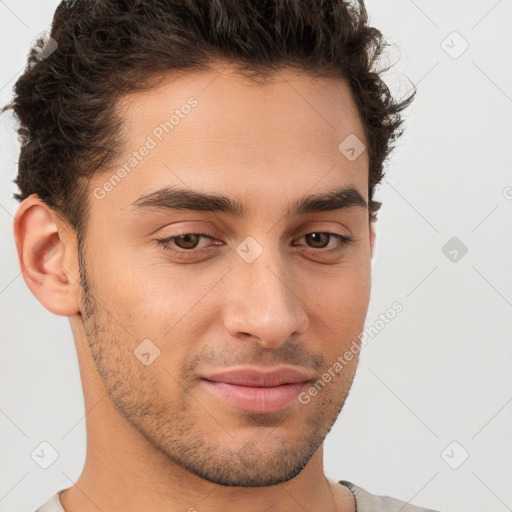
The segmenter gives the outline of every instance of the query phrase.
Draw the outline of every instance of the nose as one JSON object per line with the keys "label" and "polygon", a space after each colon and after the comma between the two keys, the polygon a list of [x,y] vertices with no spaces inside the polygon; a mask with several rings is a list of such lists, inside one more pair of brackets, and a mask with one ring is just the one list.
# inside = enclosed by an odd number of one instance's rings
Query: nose
{"label": "nose", "polygon": [[300,291],[294,283],[292,271],[287,267],[281,256],[278,248],[271,251],[267,247],[258,258],[250,263],[241,258],[235,257],[235,268],[229,273],[230,283],[226,286],[230,293],[226,298],[226,305],[224,309],[224,327],[231,336],[246,340],[252,337],[262,346],[266,348],[276,348],[294,336],[302,334],[307,329],[308,321],[305,305],[300,297]]}

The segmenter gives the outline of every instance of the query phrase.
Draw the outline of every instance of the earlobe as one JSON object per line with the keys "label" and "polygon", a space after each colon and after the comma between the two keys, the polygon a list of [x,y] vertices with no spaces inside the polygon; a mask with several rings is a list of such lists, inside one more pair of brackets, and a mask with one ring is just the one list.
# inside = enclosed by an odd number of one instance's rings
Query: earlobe
{"label": "earlobe", "polygon": [[75,238],[70,227],[66,226],[54,210],[44,203],[36,194],[32,194],[20,204],[14,219],[14,234],[19,262],[23,277],[28,287],[43,306],[54,314],[65,316],[71,316],[79,313],[79,287]]}

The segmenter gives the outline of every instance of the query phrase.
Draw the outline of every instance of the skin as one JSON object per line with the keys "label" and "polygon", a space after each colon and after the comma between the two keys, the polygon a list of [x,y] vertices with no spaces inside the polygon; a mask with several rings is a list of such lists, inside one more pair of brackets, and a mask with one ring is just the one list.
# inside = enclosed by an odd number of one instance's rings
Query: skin
{"label": "skin", "polygon": [[[89,185],[90,216],[84,246],[78,247],[76,234],[58,214],[34,195],[21,202],[13,226],[23,279],[43,306],[53,313],[69,317],[78,356],[86,410],[87,454],[82,474],[59,498],[66,511],[114,511],[163,510],[232,511],[355,511],[355,498],[347,488],[326,478],[323,469],[323,442],[346,401],[357,368],[358,354],[306,405],[296,402],[275,413],[248,413],[211,394],[202,386],[201,375],[239,365],[292,365],[319,378],[350,346],[363,330],[370,296],[371,261],[375,232],[366,208],[356,207],[285,218],[288,205],[302,196],[351,184],[368,201],[368,152],[351,162],[337,148],[347,135],[355,134],[365,142],[363,127],[346,83],[341,80],[316,78],[288,69],[281,70],[272,83],[256,85],[226,66],[217,65],[210,70],[166,77],[156,88],[124,97],[118,108],[123,118],[127,142],[117,164],[106,174],[96,176]],[[132,204],[139,196],[171,184],[205,192],[220,193],[239,200],[249,212],[245,219],[223,213],[151,209],[133,212]],[[145,142],[147,136],[192,95],[199,103],[131,172],[101,200],[91,194]],[[188,259],[171,254],[153,241],[185,233],[208,233],[210,237],[197,240],[198,248],[211,247],[212,253]],[[161,354],[147,367],[133,353],[142,340],[150,338]],[[264,250],[250,265],[234,249],[250,235]],[[328,256],[326,250],[343,246],[335,237],[316,241],[304,235],[329,231],[354,237],[339,253]],[[191,243],[173,247],[186,252]],[[79,249],[85,265],[80,270]]]}

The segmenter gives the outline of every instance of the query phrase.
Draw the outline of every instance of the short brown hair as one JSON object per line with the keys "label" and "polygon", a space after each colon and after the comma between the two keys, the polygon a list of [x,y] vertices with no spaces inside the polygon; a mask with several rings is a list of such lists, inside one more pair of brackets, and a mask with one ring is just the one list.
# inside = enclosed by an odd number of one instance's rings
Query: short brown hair
{"label": "short brown hair", "polygon": [[400,112],[410,103],[416,91],[398,103],[381,77],[383,70],[376,71],[373,66],[387,45],[380,31],[368,25],[368,18],[363,1],[323,0],[65,0],[56,8],[50,33],[55,49],[43,59],[46,41],[41,37],[29,53],[27,67],[14,86],[14,100],[1,111],[12,109],[19,122],[18,134],[21,145],[16,183],[21,192],[13,196],[20,201],[35,193],[47,204],[58,212],[78,233],[85,229],[88,199],[88,179],[109,168],[123,147],[121,119],[114,115],[115,102],[124,94],[154,86],[153,78],[175,72],[206,70],[216,61],[230,62],[250,78],[267,77],[284,67],[297,68],[314,76],[345,78],[349,84],[364,127],[369,159],[369,207],[371,219],[375,220],[380,203],[373,200],[374,190],[383,177],[383,163],[391,150],[393,141],[402,133]]}

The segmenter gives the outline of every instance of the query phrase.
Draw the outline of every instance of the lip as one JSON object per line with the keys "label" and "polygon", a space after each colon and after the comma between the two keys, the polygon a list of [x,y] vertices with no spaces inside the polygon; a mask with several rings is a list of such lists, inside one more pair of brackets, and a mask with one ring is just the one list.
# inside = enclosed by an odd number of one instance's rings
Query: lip
{"label": "lip", "polygon": [[311,380],[312,376],[306,373],[291,367],[282,366],[268,370],[264,370],[254,367],[240,367],[211,374],[202,377],[203,379],[216,382],[222,382],[242,386],[267,387],[273,387],[285,384],[295,384]]}
{"label": "lip", "polygon": [[247,411],[267,413],[279,411],[297,402],[298,394],[309,386],[312,377],[306,373],[290,367],[281,367],[265,371],[251,367],[245,367],[228,370],[202,377],[203,383],[208,390],[236,407]]}

